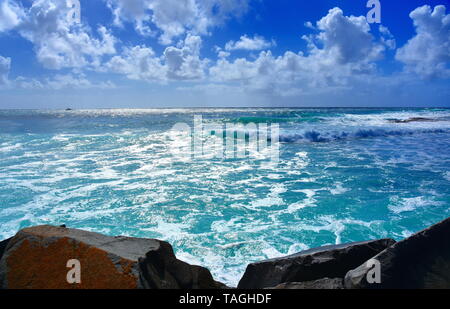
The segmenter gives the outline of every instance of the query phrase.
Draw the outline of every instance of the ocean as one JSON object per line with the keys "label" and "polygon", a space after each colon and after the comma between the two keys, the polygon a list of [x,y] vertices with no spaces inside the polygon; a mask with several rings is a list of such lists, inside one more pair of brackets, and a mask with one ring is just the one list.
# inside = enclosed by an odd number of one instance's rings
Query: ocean
{"label": "ocean", "polygon": [[[108,234],[162,239],[171,243],[178,258],[192,264],[209,267],[216,280],[235,286],[248,263],[295,253],[305,249],[324,245],[389,237],[399,240],[450,216],[450,109],[364,109],[338,108],[308,109],[236,109],[179,109],[29,110],[0,110],[0,240],[12,236],[21,228],[43,224],[62,225]],[[176,123],[193,124],[194,116],[202,116],[204,123],[225,124],[279,124],[279,158],[277,162],[268,162],[264,157],[179,159],[170,149],[177,143],[185,143],[173,128]],[[218,139],[216,135],[206,134],[203,139]],[[415,121],[400,122],[413,118],[426,118]]]}

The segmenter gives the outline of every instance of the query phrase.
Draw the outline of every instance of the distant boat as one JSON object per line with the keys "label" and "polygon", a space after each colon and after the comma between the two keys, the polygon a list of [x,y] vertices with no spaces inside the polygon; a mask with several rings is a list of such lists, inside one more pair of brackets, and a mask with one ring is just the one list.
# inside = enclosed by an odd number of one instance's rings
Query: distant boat
{"label": "distant boat", "polygon": [[74,109],[68,108],[66,108],[65,111],[72,111]]}

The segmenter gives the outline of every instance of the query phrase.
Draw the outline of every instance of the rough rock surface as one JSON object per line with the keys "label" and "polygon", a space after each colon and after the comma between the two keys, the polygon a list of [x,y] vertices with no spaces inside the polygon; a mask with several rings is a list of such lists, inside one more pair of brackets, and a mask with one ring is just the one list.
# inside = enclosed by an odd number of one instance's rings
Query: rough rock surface
{"label": "rough rock surface", "polygon": [[[213,288],[222,287],[212,277],[207,269],[197,266],[192,266],[176,259],[170,244],[159,240],[123,237],[110,237],[95,233],[80,230],[49,226],[38,226],[19,231],[13,238],[9,240],[0,263],[0,288],[22,288],[91,289],[115,289],[156,288]],[[67,260],[78,259],[81,265],[81,284],[68,284],[66,277],[71,268],[66,268]]]}
{"label": "rough rock surface", "polygon": [[418,117],[414,117],[405,120],[401,120],[395,119],[390,121],[390,122],[395,123],[403,123],[420,122],[435,122],[439,120],[428,118]]}
{"label": "rough rock surface", "polygon": [[179,288],[186,289],[205,289],[228,288],[220,282],[215,282],[209,270],[199,266],[193,266],[177,259],[170,244],[162,242],[158,250],[151,250],[146,253],[145,258],[141,258],[139,262],[143,285],[144,288],[161,289],[175,289]]}
{"label": "rough rock surface", "polygon": [[327,278],[323,278],[318,280],[305,282],[296,282],[284,283],[277,286],[271,289],[344,289],[343,283],[343,279],[341,278],[337,278],[331,279]]}
{"label": "rough rock surface", "polygon": [[329,278],[344,278],[346,273],[395,243],[393,239],[382,239],[380,240],[352,243],[333,246],[327,246],[304,251],[290,256],[253,263],[248,266],[244,275],[239,283],[238,288],[245,288],[249,289],[275,287],[280,284],[290,282],[306,282],[328,277]]}
{"label": "rough rock surface", "polygon": [[365,263],[353,270],[349,271],[345,277],[345,288],[368,288],[374,289],[379,288],[410,289],[433,288],[450,288],[450,218],[441,222],[418,233],[388,248],[373,258],[380,261],[381,283],[368,284],[367,277],[371,268]]}
{"label": "rough rock surface", "polygon": [[7,245],[8,245],[9,242],[11,238],[1,241],[0,242],[0,261],[2,257]]}

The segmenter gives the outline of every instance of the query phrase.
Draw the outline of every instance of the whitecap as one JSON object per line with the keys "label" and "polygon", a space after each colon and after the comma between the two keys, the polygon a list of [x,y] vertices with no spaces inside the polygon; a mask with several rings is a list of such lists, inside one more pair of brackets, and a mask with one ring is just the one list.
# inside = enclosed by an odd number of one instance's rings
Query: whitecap
{"label": "whitecap", "polygon": [[301,190],[295,190],[295,192],[299,192],[305,194],[306,196],[303,200],[295,203],[290,204],[287,209],[288,212],[291,213],[295,212],[300,209],[307,207],[311,207],[316,205],[317,200],[313,197],[316,195],[316,190],[310,189],[305,189]]}
{"label": "whitecap", "polygon": [[450,181],[450,172],[445,172],[444,174],[444,178],[449,181]]}
{"label": "whitecap", "polygon": [[399,214],[405,212],[409,212],[417,210],[424,207],[431,206],[438,206],[442,204],[442,203],[434,200],[434,199],[423,196],[407,198],[399,198],[397,197],[391,198],[391,204],[387,207],[396,214]]}
{"label": "whitecap", "polygon": [[328,189],[332,195],[339,195],[345,193],[350,190],[347,188],[343,187],[342,183],[336,183],[336,184],[335,188]]}

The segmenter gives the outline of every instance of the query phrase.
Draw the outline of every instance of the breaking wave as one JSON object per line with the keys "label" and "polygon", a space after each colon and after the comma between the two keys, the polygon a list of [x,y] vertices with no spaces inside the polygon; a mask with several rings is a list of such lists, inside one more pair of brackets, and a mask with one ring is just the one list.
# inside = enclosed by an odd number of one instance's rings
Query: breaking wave
{"label": "breaking wave", "polygon": [[292,143],[309,142],[320,143],[344,140],[385,137],[404,136],[419,134],[432,134],[449,133],[450,130],[446,129],[415,130],[397,130],[375,129],[360,129],[352,132],[340,131],[342,132],[322,132],[314,130],[307,130],[301,133],[290,133],[280,134],[280,142],[285,143]]}

